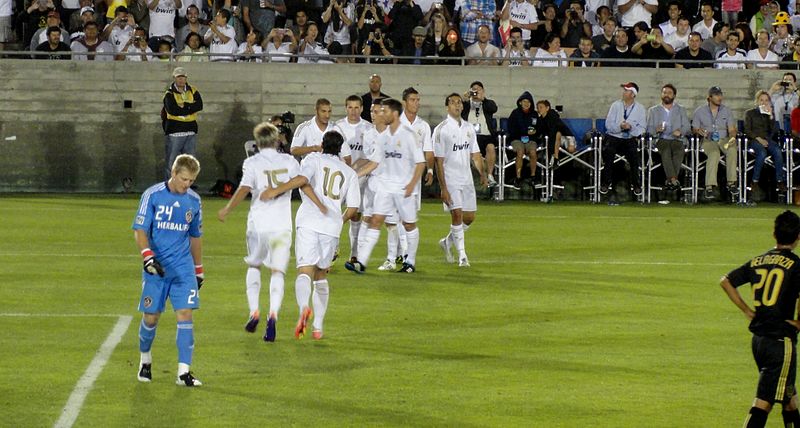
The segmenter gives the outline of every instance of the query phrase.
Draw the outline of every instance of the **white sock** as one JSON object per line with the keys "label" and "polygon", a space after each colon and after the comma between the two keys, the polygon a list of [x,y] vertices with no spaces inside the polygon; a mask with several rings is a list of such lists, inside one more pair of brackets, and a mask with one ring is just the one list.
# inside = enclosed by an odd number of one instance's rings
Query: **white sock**
{"label": "white sock", "polygon": [[246,274],[246,292],[250,313],[252,315],[259,310],[259,300],[261,285],[261,271],[257,268],[249,267]]}
{"label": "white sock", "polygon": [[452,234],[454,243],[460,259],[466,257],[465,247],[464,232],[463,228],[461,224],[457,225],[451,225],[451,229],[450,236]]}
{"label": "white sock", "polygon": [[313,326],[314,330],[322,331],[323,327],[324,318],[328,304],[329,296],[329,288],[327,279],[314,281],[314,289],[312,298],[314,318],[313,321]]}
{"label": "white sock", "polygon": [[285,281],[283,272],[276,271],[272,273],[270,281],[270,315],[273,315],[277,318],[278,313],[282,304],[282,300],[284,295],[284,285]]}
{"label": "white sock", "polygon": [[380,229],[372,229],[370,228],[360,232],[360,236],[363,236],[363,240],[359,247],[358,251],[359,255],[359,260],[365,267],[369,263],[369,259],[374,248],[379,238],[380,234]]}
{"label": "white sock", "polygon": [[397,256],[397,252],[399,240],[399,227],[396,225],[386,224],[387,232],[387,260],[394,262]]}
{"label": "white sock", "polygon": [[309,300],[311,296],[311,278],[306,274],[300,274],[297,278],[295,283],[296,295],[296,299],[301,313],[304,308],[308,306]]}
{"label": "white sock", "polygon": [[359,232],[361,225],[361,221],[355,221],[351,220],[350,223],[349,234],[351,251],[350,252],[350,257],[353,258],[353,257],[357,258],[357,252]]}
{"label": "white sock", "polygon": [[462,227],[464,232],[466,232],[469,228],[471,226],[465,223],[462,223]]}
{"label": "white sock", "polygon": [[408,244],[408,250],[407,254],[408,256],[406,261],[408,264],[415,265],[416,255],[419,243],[420,236],[419,229],[415,227],[412,231],[406,231],[406,233]]}
{"label": "white sock", "polygon": [[190,367],[188,364],[182,363],[178,363],[178,376],[179,376],[186,373],[190,371]]}
{"label": "white sock", "polygon": [[404,227],[401,224],[398,228],[399,236],[399,246],[398,250],[400,255],[404,256],[408,254],[408,242],[407,233]]}
{"label": "white sock", "polygon": [[152,362],[152,357],[151,352],[141,352],[140,355],[140,364],[151,364]]}

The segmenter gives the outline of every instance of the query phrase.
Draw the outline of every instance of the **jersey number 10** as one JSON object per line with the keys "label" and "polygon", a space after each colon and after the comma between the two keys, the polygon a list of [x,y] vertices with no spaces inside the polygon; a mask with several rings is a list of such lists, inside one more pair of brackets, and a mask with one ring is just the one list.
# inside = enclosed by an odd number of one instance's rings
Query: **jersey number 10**
{"label": "jersey number 10", "polygon": [[[342,172],[337,170],[332,173],[329,167],[324,167],[324,176],[323,189],[325,196],[333,200],[339,200],[341,197],[341,189],[344,183],[344,177]],[[338,178],[338,187],[336,184]]]}
{"label": "jersey number 10", "polygon": [[770,270],[764,269],[756,269],[755,271],[760,277],[759,282],[753,285],[754,301],[754,306],[773,306],[777,302],[784,277],[784,270],[775,268]]}

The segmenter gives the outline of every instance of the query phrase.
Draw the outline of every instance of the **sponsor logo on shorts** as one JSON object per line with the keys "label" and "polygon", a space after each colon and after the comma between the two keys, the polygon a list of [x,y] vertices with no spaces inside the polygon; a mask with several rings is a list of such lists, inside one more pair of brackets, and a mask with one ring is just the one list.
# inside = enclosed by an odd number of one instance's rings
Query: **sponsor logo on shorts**
{"label": "sponsor logo on shorts", "polygon": [[144,305],[144,308],[148,308],[152,306],[152,298],[149,296],[145,296],[143,300]]}

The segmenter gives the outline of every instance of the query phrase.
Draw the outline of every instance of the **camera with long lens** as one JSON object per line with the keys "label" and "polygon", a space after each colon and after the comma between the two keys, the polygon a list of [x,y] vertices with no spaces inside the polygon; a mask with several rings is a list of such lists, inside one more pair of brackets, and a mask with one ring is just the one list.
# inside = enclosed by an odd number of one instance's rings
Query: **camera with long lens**
{"label": "camera with long lens", "polygon": [[295,123],[295,116],[291,111],[287,111],[281,114],[281,119],[284,124],[290,124]]}

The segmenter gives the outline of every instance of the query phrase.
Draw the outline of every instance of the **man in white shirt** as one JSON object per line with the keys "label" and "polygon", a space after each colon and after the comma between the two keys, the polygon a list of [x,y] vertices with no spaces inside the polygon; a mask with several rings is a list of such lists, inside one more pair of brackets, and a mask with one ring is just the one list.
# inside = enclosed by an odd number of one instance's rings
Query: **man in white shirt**
{"label": "man in white shirt", "polygon": [[770,36],[768,30],[761,28],[756,35],[756,42],[757,48],[747,52],[746,58],[750,63],[746,64],[748,68],[773,69],[778,69],[778,63],[767,63],[770,62],[776,62],[781,60],[776,54],[769,49],[770,41]]}
{"label": "man in white shirt", "polygon": [[399,101],[392,99],[382,101],[384,119],[389,125],[388,133],[381,139],[381,146],[376,148],[368,163],[357,171],[359,176],[365,176],[380,167],[373,179],[377,179],[371,222],[369,227],[359,243],[357,262],[344,264],[347,269],[357,273],[363,273],[379,236],[379,229],[386,217],[397,211],[407,233],[408,249],[407,257],[398,272],[411,273],[415,271],[416,255],[419,243],[419,230],[416,225],[417,219],[417,200],[415,192],[425,166],[425,160],[422,148],[418,146],[416,135],[412,129],[400,122],[403,108]]}
{"label": "man in white shirt", "polygon": [[[84,24],[84,36],[72,42],[69,48],[75,53],[84,53],[81,55],[77,54],[73,55],[73,60],[84,61],[113,61],[115,49],[110,43],[103,41],[99,38],[99,32],[97,23],[93,21]],[[96,55],[101,53],[107,55]]]}
{"label": "man in white shirt", "polygon": [[[234,61],[236,52],[238,47],[235,40],[235,29],[227,25],[230,18],[230,12],[226,9],[221,9],[209,24],[209,29],[204,36],[205,44],[210,45],[209,54],[211,52],[210,61],[223,61],[227,62]],[[230,56],[214,55],[212,54],[231,54]]]}
{"label": "man in white shirt", "polygon": [[682,3],[676,0],[671,0],[668,4],[667,12],[669,19],[658,26],[662,29],[662,33],[665,39],[669,36],[677,31],[678,20],[682,13]]}
{"label": "man in white shirt", "polygon": [[[344,144],[344,138],[338,131],[326,132],[321,142],[322,153],[311,153],[302,160],[299,175],[288,182],[273,189],[267,189],[259,198],[266,200],[295,188],[309,185],[319,202],[315,202],[306,192],[301,194],[302,202],[296,214],[296,263],[298,275],[295,284],[296,297],[300,315],[295,331],[295,338],[300,339],[306,335],[308,321],[313,317],[313,326],[312,337],[316,340],[322,339],[324,318],[327,310],[329,295],[329,287],[327,273],[331,265],[336,250],[343,223],[355,214],[360,204],[360,197],[358,179],[355,172],[347,165],[339,159],[339,150]],[[347,210],[342,214],[342,204],[346,204]],[[309,299],[313,310],[309,308]]]}
{"label": "man in white shirt", "polygon": [[743,50],[738,48],[739,40],[739,36],[737,32],[731,32],[727,35],[726,44],[727,48],[717,53],[714,68],[719,69],[745,69],[746,52]]}
{"label": "man in white shirt", "polygon": [[[353,163],[353,167],[356,171],[360,168],[366,165],[377,147],[382,147],[382,140],[387,134],[388,124],[384,121],[383,108],[381,104],[383,98],[374,98],[370,107],[370,117],[372,121],[373,127],[367,130],[363,138],[363,153],[365,157]],[[374,196],[378,185],[375,176],[377,170],[372,174],[361,177],[362,183],[361,187],[362,195],[360,211],[361,215],[361,223],[359,227],[358,241],[354,244],[355,248],[356,262],[358,259],[358,247],[361,246],[372,219]],[[397,236],[394,247],[389,246],[391,261],[387,256],[387,261],[391,263],[392,270],[396,269],[395,262],[397,255]],[[388,263],[384,263],[381,267],[389,267]],[[351,256],[353,251],[351,248]]]}
{"label": "man in white shirt", "polygon": [[643,21],[649,24],[652,18],[652,14],[656,13],[658,9],[658,0],[618,0],[617,4],[619,12],[621,16],[621,26],[625,28],[631,28],[638,22]]}
{"label": "man in white shirt", "polygon": [[114,47],[116,52],[120,52],[125,45],[127,44],[129,39],[133,36],[135,25],[136,25],[132,15],[130,14],[125,6],[118,6],[115,10],[115,17],[113,21],[106,25],[101,35],[101,38],[110,42]]}
{"label": "man in white shirt", "polygon": [[686,17],[682,16],[678,18],[676,31],[669,36],[664,38],[664,42],[672,46],[675,51],[688,47],[689,34],[691,34],[690,27],[690,20]]}
{"label": "man in white shirt", "polygon": [[531,3],[525,0],[508,0],[505,4],[501,12],[500,20],[509,20],[510,26],[522,29],[522,39],[527,47],[530,45],[531,31],[536,30],[539,25],[538,14],[535,6]]}
{"label": "man in white shirt", "polygon": [[466,65],[498,65],[498,60],[501,54],[500,49],[490,43],[491,33],[489,27],[485,25],[481,25],[478,29],[478,41],[468,47],[465,51],[465,55],[469,58],[498,58],[494,60],[490,59],[470,59]]}
{"label": "man in white shirt", "polygon": [[148,5],[150,22],[149,26],[150,46],[153,50],[153,39],[164,37],[169,37],[169,41],[174,41],[175,35],[175,29],[174,22],[177,11],[182,5],[181,0],[148,0]]}
{"label": "man in white shirt", "polygon": [[522,30],[516,27],[511,29],[505,48],[501,51],[502,65],[514,67],[519,66],[530,66],[530,55],[528,50],[524,47],[524,43],[522,39]]}
{"label": "man in white shirt", "polygon": [[243,177],[238,188],[227,205],[218,212],[219,221],[224,222],[229,212],[241,203],[250,193],[252,198],[247,220],[246,238],[248,255],[244,260],[248,267],[246,275],[246,292],[249,309],[249,317],[244,329],[251,334],[255,331],[260,320],[259,301],[261,286],[261,269],[262,265],[271,270],[270,287],[270,307],[264,341],[274,342],[276,335],[276,324],[284,293],[284,277],[288,265],[292,240],[291,192],[287,192],[272,200],[262,201],[259,197],[264,190],[274,188],[298,175],[300,168],[298,163],[291,155],[279,153],[276,149],[279,139],[279,130],[272,124],[265,122],[256,126],[253,133],[259,152],[243,161]]}
{"label": "man in white shirt", "polygon": [[[295,156],[303,157],[311,152],[322,152],[322,141],[323,137],[326,132],[336,130],[335,126],[330,121],[332,110],[330,101],[324,98],[321,98],[316,101],[315,108],[316,115],[311,119],[302,123],[296,128],[290,149],[290,153]],[[349,165],[351,164],[351,154],[350,147],[346,144],[341,147],[339,154],[343,161]]]}
{"label": "man in white shirt", "polygon": [[469,261],[465,250],[465,241],[464,234],[474,220],[477,209],[477,199],[470,164],[472,163],[479,172],[482,187],[487,187],[487,180],[484,172],[482,159],[473,127],[461,118],[464,102],[459,94],[453,93],[446,98],[447,118],[434,129],[434,153],[436,161],[436,170],[441,192],[441,198],[451,215],[450,233],[440,241],[440,246],[447,252],[447,246],[442,244],[452,239],[458,253],[459,267],[470,267]]}
{"label": "man in white shirt", "polygon": [[692,27],[692,31],[695,31],[701,34],[704,40],[709,38],[713,36],[713,31],[714,25],[718,22],[713,18],[714,12],[711,3],[704,3],[701,7],[701,14],[702,20],[698,22]]}

